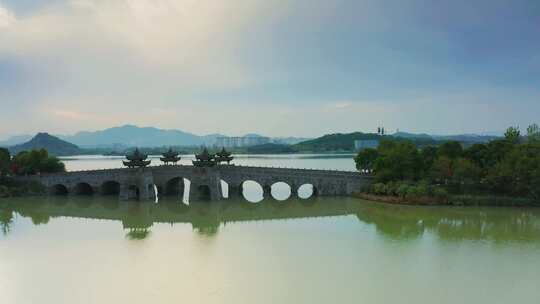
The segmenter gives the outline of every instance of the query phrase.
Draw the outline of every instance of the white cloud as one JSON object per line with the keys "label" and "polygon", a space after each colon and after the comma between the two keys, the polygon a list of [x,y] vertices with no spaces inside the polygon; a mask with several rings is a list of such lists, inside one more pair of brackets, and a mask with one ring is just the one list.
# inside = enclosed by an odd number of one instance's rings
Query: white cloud
{"label": "white cloud", "polygon": [[16,19],[13,13],[12,13],[6,8],[1,5],[1,2],[0,5],[0,30],[3,30],[1,29],[6,28],[11,25],[16,21]]}
{"label": "white cloud", "polygon": [[76,0],[64,5],[44,10],[17,20],[5,9],[0,7],[0,56],[2,53],[24,58],[38,64],[55,64],[61,67],[54,72],[69,71],[84,72],[93,70],[97,65],[105,66],[103,70],[107,71],[110,58],[114,58],[115,69],[122,69],[128,73],[152,74],[174,78],[183,83],[196,83],[218,87],[238,87],[252,80],[239,58],[234,55],[235,42],[241,30],[261,6],[260,1],[238,1],[235,6],[225,1],[165,0],[161,1],[141,0],[124,0],[112,1],[90,0]]}

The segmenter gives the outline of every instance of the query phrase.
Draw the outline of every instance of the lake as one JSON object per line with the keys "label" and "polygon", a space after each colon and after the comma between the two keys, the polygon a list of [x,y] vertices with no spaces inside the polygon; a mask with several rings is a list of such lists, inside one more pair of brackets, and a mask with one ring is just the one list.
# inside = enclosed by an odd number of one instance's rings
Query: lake
{"label": "lake", "polygon": [[[218,202],[182,202],[180,198],[160,197],[158,202],[121,202],[113,197],[74,197],[23,198],[0,200],[0,303],[282,303],[540,303],[540,209],[530,208],[449,207],[398,206],[369,202],[351,198],[331,198],[309,197],[309,188],[300,193],[306,199],[290,198],[288,187],[273,187],[272,193],[277,199],[267,198],[257,203],[258,188],[249,186],[242,197]],[[235,164],[303,168],[355,170],[351,155],[246,155],[236,158]],[[121,158],[85,156],[65,159],[66,167],[70,171],[121,167]],[[181,163],[189,164],[191,157],[185,156]]]}

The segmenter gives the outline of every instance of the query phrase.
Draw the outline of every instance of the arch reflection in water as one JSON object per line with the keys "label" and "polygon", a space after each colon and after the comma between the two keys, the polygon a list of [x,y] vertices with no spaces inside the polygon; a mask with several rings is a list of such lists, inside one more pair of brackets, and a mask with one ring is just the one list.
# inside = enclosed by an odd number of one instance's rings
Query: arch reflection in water
{"label": "arch reflection in water", "polygon": [[500,242],[536,242],[540,244],[540,210],[532,208],[485,208],[425,207],[395,206],[366,202],[354,199],[342,199],[320,198],[307,205],[301,200],[292,199],[286,204],[276,204],[274,200],[265,200],[258,204],[254,205],[241,200],[229,200],[218,202],[197,202],[187,205],[167,201],[156,204],[145,202],[120,202],[115,199],[104,200],[100,198],[72,197],[62,200],[63,204],[56,203],[62,198],[36,198],[14,199],[0,201],[0,226],[5,235],[13,231],[14,219],[21,218],[30,218],[33,223],[39,225],[47,224],[61,217],[116,220],[121,221],[124,229],[131,232],[129,239],[139,239],[150,235],[151,228],[155,223],[184,224],[191,224],[194,230],[200,233],[211,235],[217,234],[222,225],[241,222],[344,216],[358,218],[359,224],[374,227],[374,233],[395,240],[407,240],[420,238],[426,234],[432,234],[445,241],[459,241],[464,239]]}

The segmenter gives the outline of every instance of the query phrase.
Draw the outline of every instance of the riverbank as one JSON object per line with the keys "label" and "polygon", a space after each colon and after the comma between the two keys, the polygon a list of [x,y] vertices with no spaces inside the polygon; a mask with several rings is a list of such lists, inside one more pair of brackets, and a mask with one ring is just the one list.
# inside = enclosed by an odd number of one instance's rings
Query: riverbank
{"label": "riverbank", "polygon": [[405,197],[382,195],[363,193],[354,193],[352,197],[376,202],[400,205],[435,206],[490,206],[497,207],[501,206],[510,207],[540,207],[540,202],[531,199],[489,195],[449,195],[443,198],[431,197],[432,196],[412,197]]}

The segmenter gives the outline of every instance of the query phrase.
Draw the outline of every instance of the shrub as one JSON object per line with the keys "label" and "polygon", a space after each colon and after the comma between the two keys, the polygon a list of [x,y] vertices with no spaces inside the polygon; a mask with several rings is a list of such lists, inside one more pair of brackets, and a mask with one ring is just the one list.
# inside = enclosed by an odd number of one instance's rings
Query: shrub
{"label": "shrub", "polygon": [[397,187],[396,194],[401,197],[405,197],[407,194],[409,189],[409,185],[405,184],[407,183],[402,183]]}
{"label": "shrub", "polygon": [[433,196],[437,197],[435,198],[446,199],[448,196],[448,194],[447,190],[441,187],[436,187],[431,191],[433,192]]}
{"label": "shrub", "polygon": [[407,191],[406,196],[408,198],[414,198],[419,197],[419,191],[417,186],[409,186]]}
{"label": "shrub", "polygon": [[395,196],[396,194],[397,187],[397,183],[393,182],[390,182],[386,184],[386,194],[390,196]]}
{"label": "shrub", "polygon": [[377,183],[373,185],[373,192],[376,194],[381,195],[385,195],[386,193],[386,185],[383,183]]}
{"label": "shrub", "polygon": [[428,183],[426,182],[428,181],[421,181],[416,187],[416,191],[418,196],[422,197],[430,195],[430,188]]}

